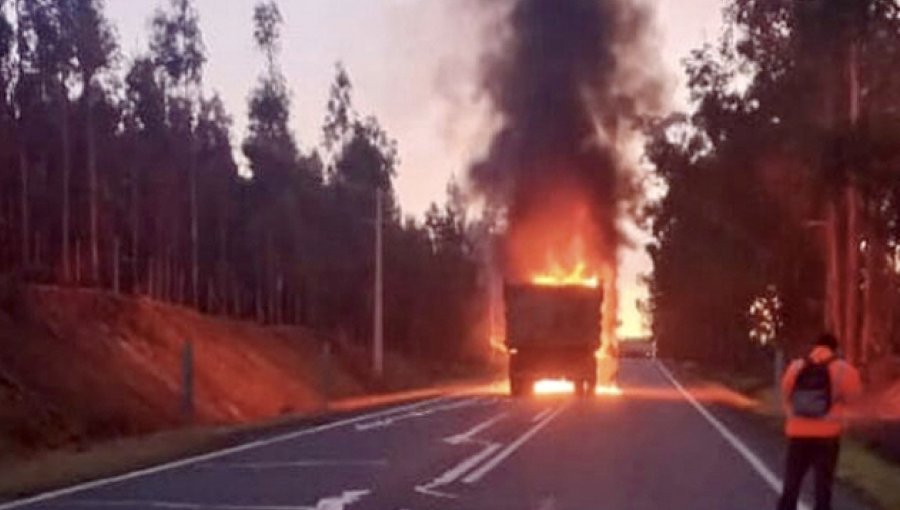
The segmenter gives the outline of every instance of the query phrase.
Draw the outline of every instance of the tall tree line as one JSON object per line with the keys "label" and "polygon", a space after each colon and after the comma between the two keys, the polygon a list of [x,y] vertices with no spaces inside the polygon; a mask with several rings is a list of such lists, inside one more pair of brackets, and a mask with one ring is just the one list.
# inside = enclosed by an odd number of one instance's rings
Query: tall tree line
{"label": "tall tree line", "polygon": [[872,365],[900,352],[900,159],[900,9],[894,0],[824,0],[790,1],[731,0],[726,11],[726,29],[720,43],[696,50],[686,64],[694,110],[656,122],[647,151],[669,191],[664,199],[650,207],[649,214],[657,240],[650,250],[657,268],[651,282],[654,326],[662,347],[672,354],[740,365],[753,353],[747,332],[760,329],[753,322],[768,321],[763,339],[787,350],[797,350],[818,331],[830,330],[840,337],[845,355],[857,364]]}
{"label": "tall tree line", "polygon": [[[394,196],[393,181],[398,163],[397,145],[374,117],[360,115],[353,102],[353,88],[348,71],[338,64],[325,114],[321,145],[305,152],[290,129],[291,91],[280,65],[282,15],[275,1],[258,2],[248,20],[263,65],[259,78],[248,99],[249,131],[238,147],[233,143],[231,118],[222,100],[203,83],[207,53],[193,0],[169,0],[151,17],[149,47],[139,55],[123,57],[101,0],[0,0],[0,270],[40,283],[101,288],[194,307],[204,312],[274,324],[299,324],[361,342],[371,335],[376,194],[384,196],[386,337],[393,348],[427,356],[477,354],[476,328],[483,293],[469,231],[473,228],[458,197],[458,188],[451,184],[446,206],[435,205],[424,220],[404,219]],[[242,151],[248,167],[241,171],[234,155]]]}

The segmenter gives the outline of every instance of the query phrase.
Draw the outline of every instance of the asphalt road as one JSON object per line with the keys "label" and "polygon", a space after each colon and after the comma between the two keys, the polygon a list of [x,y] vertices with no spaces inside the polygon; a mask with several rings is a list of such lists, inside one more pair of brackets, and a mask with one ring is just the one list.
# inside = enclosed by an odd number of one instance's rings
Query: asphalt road
{"label": "asphalt road", "polygon": [[[15,508],[59,510],[91,509],[242,510],[467,510],[490,509],[532,510],[650,510],[757,510],[774,508],[782,447],[775,434],[712,402],[692,401],[655,361],[632,361],[622,364],[621,379],[624,396],[583,399],[561,397],[514,400],[489,392],[444,397],[390,408],[242,445],[232,449],[17,503],[0,505],[0,510]],[[840,491],[836,507],[845,510],[865,508]]]}

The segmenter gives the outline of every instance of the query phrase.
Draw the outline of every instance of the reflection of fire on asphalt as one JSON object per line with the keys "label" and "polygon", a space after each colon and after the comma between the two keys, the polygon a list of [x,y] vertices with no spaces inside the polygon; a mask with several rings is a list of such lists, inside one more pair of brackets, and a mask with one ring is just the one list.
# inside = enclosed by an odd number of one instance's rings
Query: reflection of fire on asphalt
{"label": "reflection of fire on asphalt", "polygon": [[535,395],[569,394],[574,392],[574,383],[563,379],[543,379],[545,380],[540,380],[535,383],[533,389]]}
{"label": "reflection of fire on asphalt", "polygon": [[[570,381],[562,379],[546,379],[537,381],[534,385],[533,390],[535,395],[550,395],[573,394],[575,390],[574,383]],[[624,394],[622,390],[616,383],[612,382],[607,384],[601,384],[596,387],[595,394],[599,396],[620,396]]]}

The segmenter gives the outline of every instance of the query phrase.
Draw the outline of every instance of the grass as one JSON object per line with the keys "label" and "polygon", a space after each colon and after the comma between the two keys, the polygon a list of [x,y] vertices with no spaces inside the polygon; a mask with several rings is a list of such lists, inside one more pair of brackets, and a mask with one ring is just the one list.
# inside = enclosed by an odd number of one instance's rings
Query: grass
{"label": "grass", "polygon": [[255,422],[228,426],[183,428],[144,436],[125,438],[95,444],[83,450],[68,449],[40,453],[28,458],[0,461],[0,502],[17,499],[60,488],[109,477],[220,449],[258,437],[278,433],[283,430],[299,426],[303,423],[313,424],[338,418],[344,413],[349,413],[433,397],[442,393],[471,389],[471,385],[459,382],[415,390],[363,396],[333,401],[327,411],[323,410],[314,413],[287,415]]}
{"label": "grass", "polygon": [[162,432],[144,437],[123,439],[98,444],[82,451],[65,450],[43,453],[27,459],[6,461],[0,465],[0,500],[16,499],[48,490],[108,477],[213,449],[223,443],[229,432],[219,428],[190,429]]}
{"label": "grass", "polygon": [[887,460],[855,440],[850,439],[843,441],[838,470],[838,478],[861,492],[875,504],[884,510],[900,509],[900,466]]}

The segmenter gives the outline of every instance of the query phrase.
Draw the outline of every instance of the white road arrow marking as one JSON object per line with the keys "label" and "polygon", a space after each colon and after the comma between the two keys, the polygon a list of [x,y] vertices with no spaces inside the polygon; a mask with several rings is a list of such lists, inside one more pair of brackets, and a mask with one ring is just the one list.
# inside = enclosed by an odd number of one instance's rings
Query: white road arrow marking
{"label": "white road arrow marking", "polygon": [[471,442],[476,435],[486,430],[505,417],[508,414],[504,412],[497,415],[475,426],[471,429],[463,433],[448,437],[444,439],[445,442],[452,445],[456,445],[463,444],[467,442]]}
{"label": "white road arrow marking", "polygon": [[415,487],[416,492],[435,497],[452,499],[458,496],[438,489],[451,484],[475,467],[485,459],[489,457],[502,447],[501,443],[492,442],[476,439],[476,435],[485,431],[505,417],[508,413],[502,413],[478,424],[466,432],[445,438],[445,442],[452,445],[475,444],[484,446],[479,452],[465,459],[429,482]]}
{"label": "white road arrow marking", "polygon": [[358,502],[371,493],[371,490],[357,490],[353,491],[345,491],[341,496],[330,498],[320,500],[313,510],[343,510],[350,505]]}
{"label": "white road arrow marking", "polygon": [[510,456],[532,438],[566,409],[567,404],[558,408],[511,443],[499,453],[479,468],[465,477],[462,481],[468,484],[476,483]]}

